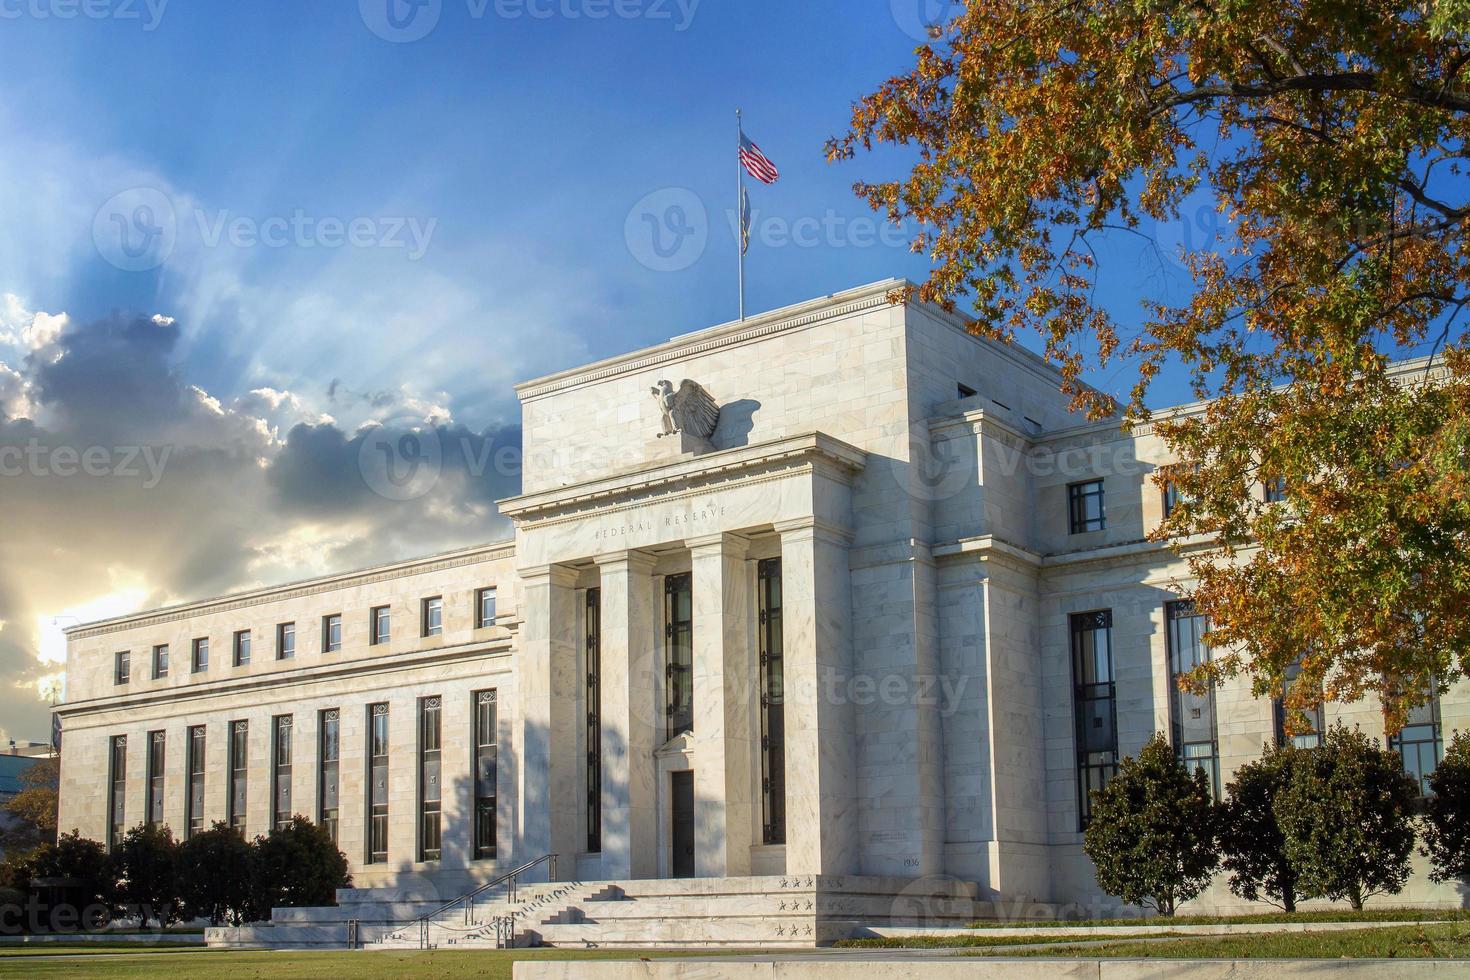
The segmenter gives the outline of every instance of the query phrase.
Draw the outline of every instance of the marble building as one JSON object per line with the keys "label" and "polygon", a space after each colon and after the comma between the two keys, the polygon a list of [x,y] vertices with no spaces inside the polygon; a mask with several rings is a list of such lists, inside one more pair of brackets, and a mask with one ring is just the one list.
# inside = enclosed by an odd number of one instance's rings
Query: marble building
{"label": "marble building", "polygon": [[[956,319],[925,305],[892,306],[888,281],[675,338],[664,344],[518,385],[525,439],[522,494],[500,503],[514,539],[70,628],[62,758],[61,826],[104,841],[145,819],[169,824],[179,837],[223,819],[253,836],[298,812],[331,827],[361,888],[431,880],[445,897],[548,852],[559,855],[558,876],[583,881],[800,875],[974,882],[980,898],[1090,903],[1098,892],[1080,843],[1085,795],[1155,731],[1169,732],[1181,754],[1221,784],[1281,731],[1277,708],[1236,681],[1199,700],[1179,694],[1170,676],[1205,655],[1182,561],[1146,538],[1168,504],[1149,477],[1164,455],[1154,436],[1070,415],[1056,374],[1033,354],[968,336]],[[1452,729],[1470,727],[1470,702],[1462,683],[1393,743],[1416,772],[1432,765]],[[1339,717],[1382,735],[1377,705],[1329,706],[1317,726]],[[1402,899],[1459,904],[1419,873]],[[1217,885],[1198,904],[1223,908],[1235,901]]]}

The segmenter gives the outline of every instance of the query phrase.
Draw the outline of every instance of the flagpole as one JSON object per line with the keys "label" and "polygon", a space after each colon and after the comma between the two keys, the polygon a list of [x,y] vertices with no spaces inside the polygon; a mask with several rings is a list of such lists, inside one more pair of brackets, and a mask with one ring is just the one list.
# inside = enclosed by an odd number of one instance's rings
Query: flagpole
{"label": "flagpole", "polygon": [[741,111],[738,107],[736,111],[737,121],[737,205],[736,209],[737,221],[741,226],[737,233],[736,240],[739,265],[739,317],[742,323],[745,319],[745,247],[743,165],[740,154],[743,143],[743,127],[741,117]]}

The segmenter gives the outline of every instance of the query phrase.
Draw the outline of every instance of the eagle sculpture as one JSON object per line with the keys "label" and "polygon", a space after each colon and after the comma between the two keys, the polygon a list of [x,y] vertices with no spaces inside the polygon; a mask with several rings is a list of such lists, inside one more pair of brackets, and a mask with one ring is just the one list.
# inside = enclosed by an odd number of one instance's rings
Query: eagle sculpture
{"label": "eagle sculpture", "polygon": [[662,431],[659,438],[683,433],[705,440],[712,438],[718,423],[720,410],[714,399],[701,385],[690,379],[684,379],[676,391],[670,381],[662,380],[651,391],[661,410],[662,416]]}

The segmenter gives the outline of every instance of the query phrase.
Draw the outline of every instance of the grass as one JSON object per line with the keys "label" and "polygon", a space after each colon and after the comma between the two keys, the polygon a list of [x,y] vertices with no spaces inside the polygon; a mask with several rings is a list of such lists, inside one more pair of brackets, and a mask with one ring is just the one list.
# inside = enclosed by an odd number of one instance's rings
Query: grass
{"label": "grass", "polygon": [[1166,925],[1200,925],[1357,922],[1413,922],[1424,921],[1443,922],[1470,921],[1470,910],[1398,908],[1381,908],[1357,912],[1350,909],[1335,909],[1224,916],[1178,915],[1171,917],[1156,916],[1124,918],[1035,921],[981,920],[971,923],[972,928],[1112,927],[1116,926],[1145,928]]}
{"label": "grass", "polygon": [[[1096,937],[1084,935],[1054,937],[1048,936],[993,936],[955,935],[942,936],[882,937],[840,940],[833,944],[837,948],[868,949],[937,949],[960,948],[996,948],[1044,943],[1054,943],[1097,942]],[[1169,935],[1141,932],[1135,936],[1125,937],[1139,939]]]}
{"label": "grass", "polygon": [[[587,950],[523,950],[401,952],[377,951],[298,952],[217,950],[91,957],[84,959],[56,956],[0,957],[0,977],[49,978],[74,978],[81,975],[94,980],[224,980],[316,980],[330,976],[349,976],[356,980],[399,980],[403,978],[441,978],[445,980],[511,980],[514,961],[532,959],[585,960],[677,956],[681,953]],[[78,948],[72,955],[89,952]]]}
{"label": "grass", "polygon": [[162,952],[194,951],[203,953],[208,948],[199,944],[162,941],[150,944],[113,942],[75,943],[51,943],[31,945],[0,945],[0,960],[14,956],[26,957],[47,956],[71,956],[94,952],[144,954]]}
{"label": "grass", "polygon": [[994,955],[1015,956],[1108,958],[1195,958],[1202,959],[1235,958],[1245,959],[1284,958],[1336,959],[1343,958],[1470,958],[1470,927],[1456,924],[1427,926],[1385,927],[1374,929],[1263,934],[1223,937],[1186,937],[1154,942],[1139,942],[1131,939],[1089,946],[1074,953],[1063,948],[1003,951]]}

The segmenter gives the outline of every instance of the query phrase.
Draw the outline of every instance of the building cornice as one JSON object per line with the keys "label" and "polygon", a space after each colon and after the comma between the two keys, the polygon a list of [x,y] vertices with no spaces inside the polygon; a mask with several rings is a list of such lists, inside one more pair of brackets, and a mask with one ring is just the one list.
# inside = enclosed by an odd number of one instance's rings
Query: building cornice
{"label": "building cornice", "polygon": [[425,574],[514,557],[514,543],[505,542],[421,557],[208,599],[200,600],[70,627],[64,631],[70,641],[101,636],[129,629],[153,627],[208,614],[228,612],[272,602],[307,597],[337,590],[381,583],[418,574]]}
{"label": "building cornice", "polygon": [[572,388],[647,369],[668,362],[746,343],[775,334],[803,328],[819,323],[893,305],[889,301],[889,294],[908,285],[905,279],[890,279],[802,303],[675,337],[662,344],[523,382],[515,386],[518,397],[524,402]]}
{"label": "building cornice", "polygon": [[575,517],[591,511],[613,511],[650,502],[700,494],[714,488],[788,474],[792,468],[821,468],[846,481],[866,466],[867,453],[818,431],[749,446],[705,454],[628,474],[603,478],[498,501],[499,512],[521,525]]}
{"label": "building cornice", "polygon": [[332,680],[369,673],[383,673],[414,669],[431,664],[450,663],[468,659],[510,657],[512,640],[507,636],[490,640],[306,667],[251,676],[177,686],[170,686],[61,704],[51,710],[64,719],[69,716],[146,707],[171,702],[180,702],[222,697],[233,698],[245,693],[267,691],[325,680]]}

